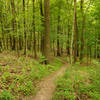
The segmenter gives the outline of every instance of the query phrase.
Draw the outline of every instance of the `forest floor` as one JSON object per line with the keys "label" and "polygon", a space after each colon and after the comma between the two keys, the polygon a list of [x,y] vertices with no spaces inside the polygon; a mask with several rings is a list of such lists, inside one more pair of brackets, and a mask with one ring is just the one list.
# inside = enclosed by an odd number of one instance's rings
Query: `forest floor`
{"label": "forest floor", "polygon": [[[47,98],[50,98],[56,86],[53,81],[54,80],[63,73],[66,69],[68,65],[64,66],[62,65],[65,65],[64,60],[64,59],[53,57],[52,63],[51,63],[47,65],[40,64],[39,59],[38,61],[30,57],[26,57],[22,55],[18,57],[17,56],[15,53],[7,52],[5,52],[0,54],[0,100],[6,99],[7,97],[7,100],[33,100],[33,97],[37,99],[34,100],[45,100],[44,97],[48,97],[45,99],[48,100]],[[27,97],[31,97],[31,99],[27,99]],[[38,99],[38,97],[44,98],[42,99]],[[46,96],[47,95],[49,96]]]}
{"label": "forest floor", "polygon": [[72,65],[70,65],[67,63],[68,61],[66,57],[53,57],[52,61],[50,64],[46,65],[40,63],[40,60],[36,60],[31,57],[28,56],[26,57],[22,55],[18,57],[16,57],[18,56],[14,53],[5,52],[0,54],[0,100],[100,100],[100,63],[98,60],[92,59],[91,64],[86,64],[86,62],[81,64],[78,62]]}
{"label": "forest floor", "polygon": [[99,62],[96,60],[92,60],[92,63],[89,65],[88,66],[84,64],[82,65],[81,65],[78,63],[74,64],[67,68],[67,69],[62,77],[58,77],[60,78],[56,81],[56,87],[52,100],[100,100],[100,62]]}
{"label": "forest floor", "polygon": [[69,64],[66,64],[62,67],[57,71],[56,71],[51,75],[43,79],[39,84],[39,90],[37,94],[35,95],[37,96],[31,96],[27,98],[22,99],[25,100],[51,100],[56,87],[56,85],[54,81],[59,77],[61,77],[66,70],[69,66]]}

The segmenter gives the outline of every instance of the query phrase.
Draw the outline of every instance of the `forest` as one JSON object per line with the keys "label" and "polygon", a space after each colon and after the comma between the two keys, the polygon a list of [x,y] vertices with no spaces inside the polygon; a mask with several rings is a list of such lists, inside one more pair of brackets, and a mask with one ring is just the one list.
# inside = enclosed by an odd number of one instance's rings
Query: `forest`
{"label": "forest", "polygon": [[0,100],[100,100],[100,0],[0,0]]}

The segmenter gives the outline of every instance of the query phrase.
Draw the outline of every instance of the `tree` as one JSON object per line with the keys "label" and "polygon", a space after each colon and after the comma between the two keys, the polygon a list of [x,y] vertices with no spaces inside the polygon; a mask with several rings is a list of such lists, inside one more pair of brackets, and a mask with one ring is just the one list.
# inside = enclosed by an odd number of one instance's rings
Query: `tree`
{"label": "tree", "polygon": [[34,43],[33,41],[34,48],[33,46],[34,52],[34,58],[37,58],[36,47],[36,41],[35,28],[35,0],[33,0],[33,21],[32,26],[33,24],[33,39]]}
{"label": "tree", "polygon": [[60,25],[61,16],[60,18],[60,13],[61,7],[60,2],[59,0],[58,9],[58,19],[57,32],[57,56],[58,56],[62,55],[60,53],[60,43],[59,38],[61,29],[60,31],[61,28]]}
{"label": "tree", "polygon": [[82,27],[81,40],[81,44],[80,57],[80,61],[82,62],[84,54],[84,36],[86,29],[85,31],[86,20],[86,16],[89,8],[91,4],[91,0],[90,0],[88,5],[87,6],[85,10],[84,9],[84,0],[81,0],[81,7],[82,21]]}
{"label": "tree", "polygon": [[25,13],[25,0],[23,0],[23,12],[24,24],[24,53],[26,56],[27,48],[27,39],[26,30],[26,26]]}
{"label": "tree", "polygon": [[73,29],[72,34],[71,47],[71,64],[73,62],[72,59],[74,53],[74,64],[77,60],[77,51],[78,47],[77,46],[78,42],[77,44],[78,41],[77,40],[78,33],[77,24],[77,0],[74,0],[74,10],[73,23]]}
{"label": "tree", "polygon": [[44,45],[44,40],[45,42],[44,37],[44,26],[45,28],[44,21],[44,17],[43,4],[42,0],[40,0],[40,9],[41,21],[43,29],[42,28],[41,35],[41,51],[43,56],[44,54],[44,48],[45,50]]}
{"label": "tree", "polygon": [[49,5],[50,1],[48,0],[44,0],[44,4],[45,16],[45,40],[44,47],[45,47],[44,51],[44,55],[47,59],[49,63],[50,53],[50,10]]}

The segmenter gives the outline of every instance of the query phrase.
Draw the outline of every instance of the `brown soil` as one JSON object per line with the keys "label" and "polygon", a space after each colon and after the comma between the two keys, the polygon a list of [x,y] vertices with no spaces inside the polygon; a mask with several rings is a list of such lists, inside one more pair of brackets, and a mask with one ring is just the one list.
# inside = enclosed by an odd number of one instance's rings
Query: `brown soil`
{"label": "brown soil", "polygon": [[66,69],[66,68],[70,65],[66,64],[64,66],[59,69],[59,70],[55,72],[51,75],[42,80],[39,84],[39,90],[37,94],[35,95],[37,96],[32,96],[22,99],[25,100],[51,100],[56,87],[56,85],[54,81],[55,80],[60,76],[62,76]]}

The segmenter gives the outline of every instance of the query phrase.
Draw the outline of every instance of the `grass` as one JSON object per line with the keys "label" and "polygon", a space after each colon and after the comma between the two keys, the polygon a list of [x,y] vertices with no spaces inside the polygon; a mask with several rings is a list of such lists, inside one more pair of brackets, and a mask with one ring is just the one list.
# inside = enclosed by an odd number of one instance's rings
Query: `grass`
{"label": "grass", "polygon": [[43,65],[41,64],[37,61],[31,58],[22,56],[18,58],[14,56],[7,54],[7,56],[3,54],[4,55],[0,55],[0,65],[1,63],[5,66],[0,66],[0,100],[19,100],[25,96],[34,95],[37,91],[37,83],[43,78],[55,71],[59,69],[62,65],[62,61],[57,59],[54,59],[52,64],[48,65]]}
{"label": "grass", "polygon": [[57,85],[55,93],[52,99],[53,100],[100,100],[100,63],[94,60],[93,61],[92,65],[88,66],[81,66],[78,64],[76,64],[68,68],[65,73],[64,76],[59,78],[56,82]]}

